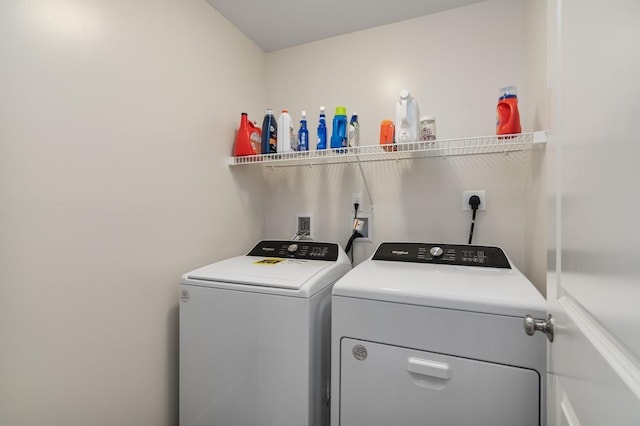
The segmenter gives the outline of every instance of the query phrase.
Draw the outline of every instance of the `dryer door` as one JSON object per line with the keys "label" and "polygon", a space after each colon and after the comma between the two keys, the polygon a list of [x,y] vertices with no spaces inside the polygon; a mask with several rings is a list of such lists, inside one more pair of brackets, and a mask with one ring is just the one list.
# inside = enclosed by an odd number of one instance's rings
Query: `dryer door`
{"label": "dryer door", "polygon": [[352,339],[344,338],[341,342],[340,405],[340,426],[373,425],[418,426],[535,426],[540,425],[540,376],[536,371],[509,366]]}

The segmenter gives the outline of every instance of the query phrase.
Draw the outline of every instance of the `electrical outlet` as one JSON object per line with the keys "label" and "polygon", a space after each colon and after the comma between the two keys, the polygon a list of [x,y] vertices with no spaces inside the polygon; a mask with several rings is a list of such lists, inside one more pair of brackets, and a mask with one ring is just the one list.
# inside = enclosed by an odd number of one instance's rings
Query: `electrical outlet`
{"label": "electrical outlet", "polygon": [[477,195],[480,199],[480,205],[478,206],[478,210],[485,211],[487,206],[485,190],[477,190],[473,191],[463,191],[462,204],[463,210],[472,210],[468,200],[474,195]]}
{"label": "electrical outlet", "polygon": [[362,192],[357,192],[352,193],[352,205],[359,204],[360,208],[362,208],[363,196]]}
{"label": "electrical outlet", "polygon": [[372,241],[371,232],[372,218],[370,214],[358,213],[356,219],[358,222],[357,224],[351,215],[350,221],[351,227],[351,233],[354,229],[358,229],[363,236],[355,239],[354,242],[366,242],[371,243]]}
{"label": "electrical outlet", "polygon": [[313,227],[312,226],[312,215],[308,213],[301,213],[296,215],[296,233],[299,234],[305,231],[304,237],[314,238],[312,236]]}

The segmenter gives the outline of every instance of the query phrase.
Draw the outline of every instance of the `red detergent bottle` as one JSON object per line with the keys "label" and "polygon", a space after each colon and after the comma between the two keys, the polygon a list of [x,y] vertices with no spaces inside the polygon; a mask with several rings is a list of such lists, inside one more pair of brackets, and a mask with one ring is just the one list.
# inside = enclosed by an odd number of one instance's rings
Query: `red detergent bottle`
{"label": "red detergent bottle", "polygon": [[252,130],[254,126],[249,122],[247,114],[243,112],[241,115],[241,120],[239,128],[236,136],[234,148],[234,156],[242,156],[255,155],[256,153],[253,147],[251,142],[251,138]]}
{"label": "red detergent bottle", "polygon": [[515,86],[508,86],[501,89],[496,114],[497,118],[496,127],[496,135],[502,135],[521,133],[521,129],[520,118],[518,108],[518,101]]}

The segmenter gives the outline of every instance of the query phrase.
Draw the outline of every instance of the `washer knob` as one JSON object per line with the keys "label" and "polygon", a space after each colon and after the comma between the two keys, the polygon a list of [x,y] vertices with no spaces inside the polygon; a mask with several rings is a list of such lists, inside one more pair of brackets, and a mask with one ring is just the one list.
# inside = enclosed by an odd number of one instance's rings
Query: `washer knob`
{"label": "washer knob", "polygon": [[298,245],[296,244],[290,244],[287,249],[289,251],[287,252],[293,253],[297,251],[298,249]]}
{"label": "washer knob", "polygon": [[441,257],[443,254],[444,253],[442,248],[438,246],[435,246],[430,249],[430,254],[434,257]]}

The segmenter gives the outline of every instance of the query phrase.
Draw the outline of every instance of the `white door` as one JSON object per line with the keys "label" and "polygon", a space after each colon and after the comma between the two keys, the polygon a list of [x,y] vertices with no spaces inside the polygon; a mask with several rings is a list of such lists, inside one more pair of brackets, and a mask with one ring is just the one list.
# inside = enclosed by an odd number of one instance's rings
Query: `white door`
{"label": "white door", "polygon": [[549,254],[548,295],[549,309],[555,320],[555,342],[549,345],[549,425],[640,426],[640,136],[640,0],[548,0],[548,56],[551,73],[552,122],[547,146],[551,228]]}

